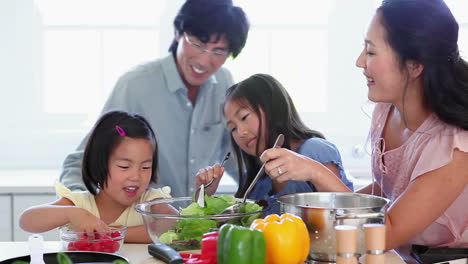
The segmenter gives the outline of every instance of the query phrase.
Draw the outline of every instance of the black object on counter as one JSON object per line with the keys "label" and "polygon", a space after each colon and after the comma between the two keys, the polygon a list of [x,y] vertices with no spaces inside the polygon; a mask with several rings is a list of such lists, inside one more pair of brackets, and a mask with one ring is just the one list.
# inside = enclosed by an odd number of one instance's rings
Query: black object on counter
{"label": "black object on counter", "polygon": [[[45,253],[43,254],[45,264],[58,264],[57,255],[59,253],[65,253],[70,259],[73,263],[110,263],[116,260],[121,260],[125,261],[129,264],[129,260],[121,256],[115,254],[99,252],[77,251],[69,251],[65,252]],[[16,261],[21,261],[30,262],[30,255],[25,255],[27,256],[23,256],[0,261],[0,264],[10,264]]]}
{"label": "black object on counter", "polygon": [[447,261],[460,259],[464,258],[468,258],[468,248],[433,248],[421,245],[412,245],[411,252],[412,257],[414,257],[417,262],[421,264],[433,263]]}
{"label": "black object on counter", "polygon": [[169,264],[184,264],[183,258],[181,256],[176,250],[169,246],[165,244],[161,243],[154,243],[148,245],[148,250],[149,254],[156,258],[161,260]]}

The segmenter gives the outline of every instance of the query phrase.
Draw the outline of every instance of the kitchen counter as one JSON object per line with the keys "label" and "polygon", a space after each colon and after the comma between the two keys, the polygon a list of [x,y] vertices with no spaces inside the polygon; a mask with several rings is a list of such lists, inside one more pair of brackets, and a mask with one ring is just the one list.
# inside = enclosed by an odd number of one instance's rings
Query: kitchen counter
{"label": "kitchen counter", "polygon": [[[147,244],[124,244],[122,248],[118,254],[123,256],[129,259],[130,263],[141,264],[164,264],[163,262],[155,259],[148,253],[147,248]],[[0,242],[0,261],[20,256],[29,255],[29,244],[25,240],[20,242]],[[62,247],[60,241],[45,241],[44,244],[44,253],[55,252],[61,251]]]}
{"label": "kitchen counter", "polygon": [[[54,184],[59,179],[61,171],[58,169],[0,169],[0,195],[11,194],[31,194],[29,193],[55,194],[55,189]],[[237,188],[237,183],[232,177],[227,174],[221,179],[221,181],[217,191],[218,194],[232,194],[236,192]]]}
{"label": "kitchen counter", "polygon": [[[124,244],[122,249],[120,250],[119,254],[129,259],[131,264],[164,264],[163,262],[155,259],[148,253],[147,248],[147,244]],[[29,254],[28,242],[0,242],[0,261],[12,258]],[[56,252],[61,250],[61,245],[59,241],[45,241],[44,244],[44,253],[52,252]],[[406,263],[400,258],[400,256],[393,251],[386,252],[386,264],[402,264]]]}
{"label": "kitchen counter", "polygon": [[47,169],[12,169],[8,170],[4,169],[0,171],[0,179],[2,179],[0,185],[0,194],[13,194],[38,193],[55,194],[55,190],[54,185],[55,181],[59,178],[60,172],[59,170]]}

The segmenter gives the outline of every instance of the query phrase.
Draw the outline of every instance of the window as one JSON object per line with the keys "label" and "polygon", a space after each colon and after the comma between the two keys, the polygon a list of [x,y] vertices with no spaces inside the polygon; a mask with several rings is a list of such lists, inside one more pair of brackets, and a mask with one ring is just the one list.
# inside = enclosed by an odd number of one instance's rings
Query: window
{"label": "window", "polygon": [[[119,76],[129,68],[142,62],[159,56],[159,50],[160,18],[165,7],[165,1],[144,0],[134,1],[113,1],[107,0],[93,1],[89,0],[83,1],[68,0],[64,1],[46,0],[37,0],[36,4],[43,22],[42,26],[44,51],[44,111],[48,113],[61,114],[73,113],[80,114],[98,113],[102,104]],[[86,100],[92,108],[82,107]]]}
{"label": "window", "polygon": [[459,36],[458,45],[461,56],[466,60],[468,59],[468,13],[464,11],[468,9],[468,2],[463,0],[445,0],[459,24]]}
{"label": "window", "polygon": [[0,157],[0,168],[59,168],[66,154],[73,150],[93,124],[118,77],[128,69],[142,62],[156,58],[167,49],[169,43],[161,44],[161,35],[171,32],[171,28],[161,30],[161,24],[169,25],[181,1],[146,0],[126,1],[101,0],[97,1],[87,0],[37,0],[17,1],[9,0],[0,2],[0,8],[8,16],[1,16],[0,21],[5,25],[10,25],[0,38],[14,47],[1,64],[13,74],[6,76],[7,98],[15,98],[4,103],[5,113],[11,113],[8,120],[12,125],[2,129],[5,140],[4,147]]}
{"label": "window", "polygon": [[[289,91],[300,111],[305,112],[326,112],[328,107],[327,79],[329,23],[329,17],[335,7],[335,1],[319,1],[297,0],[288,5],[286,13],[283,1],[273,1],[261,0],[257,1],[239,0],[235,2],[244,8],[245,12],[249,15],[252,26],[246,46],[238,59],[227,63],[227,67],[231,70],[238,80],[242,80],[257,72],[269,73],[282,82]],[[314,80],[310,80],[312,72]],[[264,11],[267,6],[269,12]]]}

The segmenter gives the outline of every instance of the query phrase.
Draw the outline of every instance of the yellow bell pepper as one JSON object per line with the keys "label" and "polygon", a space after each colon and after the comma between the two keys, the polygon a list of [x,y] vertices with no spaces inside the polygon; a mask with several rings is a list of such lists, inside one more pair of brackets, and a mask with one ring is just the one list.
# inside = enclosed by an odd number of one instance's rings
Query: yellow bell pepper
{"label": "yellow bell pepper", "polygon": [[266,264],[302,264],[306,259],[308,255],[310,247],[310,240],[309,233],[305,224],[300,217],[287,213],[280,215],[274,214],[269,215],[263,219],[255,219],[249,228],[262,230],[265,237],[266,243]]}

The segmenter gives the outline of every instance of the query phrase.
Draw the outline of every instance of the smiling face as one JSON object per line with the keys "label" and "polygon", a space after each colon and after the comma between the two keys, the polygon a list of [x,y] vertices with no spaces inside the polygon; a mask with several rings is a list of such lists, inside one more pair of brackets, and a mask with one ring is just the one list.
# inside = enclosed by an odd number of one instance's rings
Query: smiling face
{"label": "smiling face", "polygon": [[107,183],[98,195],[101,199],[105,197],[122,206],[127,207],[133,204],[146,190],[150,182],[152,171],[153,147],[149,140],[137,138],[123,137],[121,141],[111,154],[108,162],[109,174]]}
{"label": "smiling face", "polygon": [[379,12],[373,18],[367,32],[364,49],[358,58],[356,63],[357,67],[362,68],[367,79],[368,91],[368,97],[370,101],[377,102],[398,103],[402,101],[404,94],[405,85],[407,80],[407,76],[401,67],[400,63],[396,54],[385,39],[386,32],[381,23]]}
{"label": "smiling face", "polygon": [[194,36],[187,33],[179,35],[177,40],[178,42],[177,50],[176,54],[178,71],[185,83],[189,88],[193,87],[197,87],[201,85],[211,76],[225,63],[227,56],[220,56],[203,50],[207,50],[216,53],[229,53],[229,47],[228,42],[224,35],[216,42],[216,35],[212,35],[208,43],[204,43]]}
{"label": "smiling face", "polygon": [[[266,124],[265,116],[262,110],[260,108],[261,117],[260,118],[255,111],[247,103],[230,100],[226,102],[224,109],[224,114],[227,121],[227,127],[237,145],[246,153],[253,156],[259,156],[265,149],[265,142],[266,134],[265,129],[261,129],[260,134],[260,119],[262,124]],[[259,144],[258,149],[258,154],[257,151],[257,144]]]}

